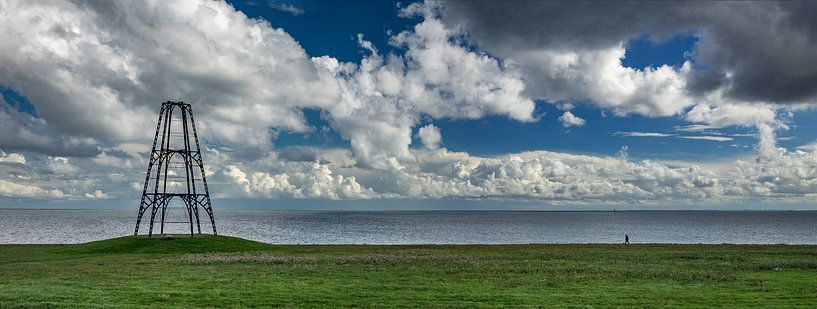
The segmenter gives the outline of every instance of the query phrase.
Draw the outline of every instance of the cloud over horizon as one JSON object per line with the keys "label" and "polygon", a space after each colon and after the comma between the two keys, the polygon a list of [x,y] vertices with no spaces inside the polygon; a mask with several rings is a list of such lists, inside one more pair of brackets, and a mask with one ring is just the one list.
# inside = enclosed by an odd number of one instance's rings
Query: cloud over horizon
{"label": "cloud over horizon", "polygon": [[[724,4],[580,3],[523,2],[517,7],[498,2],[424,2],[395,7],[395,14],[414,24],[402,31],[386,31],[388,46],[378,46],[361,33],[353,37],[362,54],[360,61],[342,61],[332,55],[309,55],[298,39],[264,19],[250,17],[226,2],[190,0],[171,2],[149,0],[100,2],[0,2],[0,83],[31,101],[34,112],[17,109],[0,96],[0,196],[14,198],[63,199],[132,198],[140,190],[159,102],[177,98],[193,104],[215,197],[347,199],[398,198],[527,198],[553,203],[694,203],[702,201],[779,200],[807,200],[817,186],[817,154],[807,148],[791,151],[776,146],[775,132],[790,126],[781,113],[812,109],[817,102],[817,29],[805,2]],[[591,155],[541,149],[486,156],[451,150],[442,121],[479,121],[493,116],[521,123],[553,122],[563,131],[593,129],[593,119],[573,106],[589,106],[612,117],[645,116],[649,118],[676,117],[703,130],[748,126],[758,131],[757,155],[734,162],[667,162],[608,155]],[[645,35],[657,43],[678,35],[693,35],[698,39],[682,64],[639,68],[624,66],[628,41]],[[317,110],[329,129],[349,147],[277,146],[280,134],[311,134],[320,129],[304,111]],[[639,132],[635,130],[613,134],[624,137],[671,137],[708,143],[734,141],[729,135]],[[545,121],[540,104],[557,105],[561,112]],[[299,19],[305,10],[271,1]],[[757,35],[770,38],[769,42],[753,40]],[[745,15],[759,22],[746,24]]]}

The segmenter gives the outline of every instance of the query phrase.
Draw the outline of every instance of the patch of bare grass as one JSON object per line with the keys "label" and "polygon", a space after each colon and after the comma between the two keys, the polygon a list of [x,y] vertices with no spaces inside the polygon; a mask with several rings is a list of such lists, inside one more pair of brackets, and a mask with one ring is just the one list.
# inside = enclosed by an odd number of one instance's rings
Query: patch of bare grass
{"label": "patch of bare grass", "polygon": [[449,262],[474,262],[475,257],[471,256],[448,254],[424,254],[412,252],[400,252],[391,254],[381,253],[374,253],[358,255],[345,255],[326,257],[279,255],[267,252],[246,252],[242,253],[220,253],[188,254],[175,258],[179,263],[196,265],[207,264],[257,264],[280,265],[302,265],[323,263],[339,265],[354,264],[403,264]]}
{"label": "patch of bare grass", "polygon": [[753,265],[752,269],[756,270],[765,271],[771,271],[794,270],[804,270],[817,269],[817,261],[800,259],[796,259],[792,260],[783,260],[767,261],[758,263]]}
{"label": "patch of bare grass", "polygon": [[420,254],[409,252],[400,252],[402,253],[388,254],[370,254],[334,257],[331,261],[337,264],[356,264],[360,263],[365,264],[398,264],[415,263],[438,262],[472,262],[476,258],[472,256],[468,256],[449,254]]}
{"label": "patch of bare grass", "polygon": [[184,255],[178,258],[181,263],[197,265],[202,264],[258,264],[281,265],[296,265],[313,264],[317,262],[317,259],[313,257],[297,256],[283,256],[262,252],[245,252],[243,253],[222,253],[192,254]]}

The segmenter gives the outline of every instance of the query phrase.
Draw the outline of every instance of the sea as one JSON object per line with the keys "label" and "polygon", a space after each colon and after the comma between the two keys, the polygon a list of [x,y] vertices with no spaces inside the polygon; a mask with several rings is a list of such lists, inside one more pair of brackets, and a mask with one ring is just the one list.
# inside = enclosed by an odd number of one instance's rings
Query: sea
{"label": "sea", "polygon": [[[225,211],[216,213],[216,225],[219,234],[239,237],[274,244],[517,244],[540,243],[622,243],[626,233],[631,243],[744,244],[817,244],[817,211],[508,211]],[[80,243],[134,234],[136,211],[100,210],[0,209],[0,244],[57,244]],[[189,233],[189,224],[167,224],[166,233]],[[213,233],[209,224],[202,224],[202,232]],[[143,224],[139,233],[147,233],[148,226]]]}

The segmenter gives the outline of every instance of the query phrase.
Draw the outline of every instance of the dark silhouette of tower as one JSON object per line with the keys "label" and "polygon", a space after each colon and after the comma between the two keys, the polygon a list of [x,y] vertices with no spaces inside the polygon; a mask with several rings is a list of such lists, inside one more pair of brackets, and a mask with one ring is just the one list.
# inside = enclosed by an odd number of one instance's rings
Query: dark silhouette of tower
{"label": "dark silhouette of tower", "polygon": [[[134,234],[138,235],[143,216],[150,209],[150,224],[148,235],[151,237],[158,212],[160,216],[160,233],[164,234],[165,223],[172,223],[189,224],[191,237],[194,233],[194,225],[198,234],[202,233],[199,212],[201,208],[209,217],[213,230],[213,234],[217,234],[213,212],[194,120],[191,105],[186,103],[169,101],[162,104],[154,140],[150,156]],[[174,200],[182,202],[185,213],[185,220],[179,221],[166,221],[165,217],[168,213],[168,208]]]}

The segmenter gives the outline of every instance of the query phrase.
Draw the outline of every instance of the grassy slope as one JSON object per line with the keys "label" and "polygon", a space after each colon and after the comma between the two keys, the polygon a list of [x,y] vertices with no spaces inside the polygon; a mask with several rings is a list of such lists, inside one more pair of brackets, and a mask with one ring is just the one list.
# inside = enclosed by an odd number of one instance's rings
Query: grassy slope
{"label": "grassy slope", "polygon": [[78,245],[0,245],[0,308],[22,305],[45,305],[74,306],[92,304],[106,307],[235,306],[428,306],[463,307],[509,305],[551,306],[556,305],[605,306],[617,305],[656,306],[755,306],[766,307],[817,306],[817,246],[651,245],[519,245],[483,246],[294,246],[269,245],[228,237],[204,236],[166,240],[161,238],[127,237]]}

